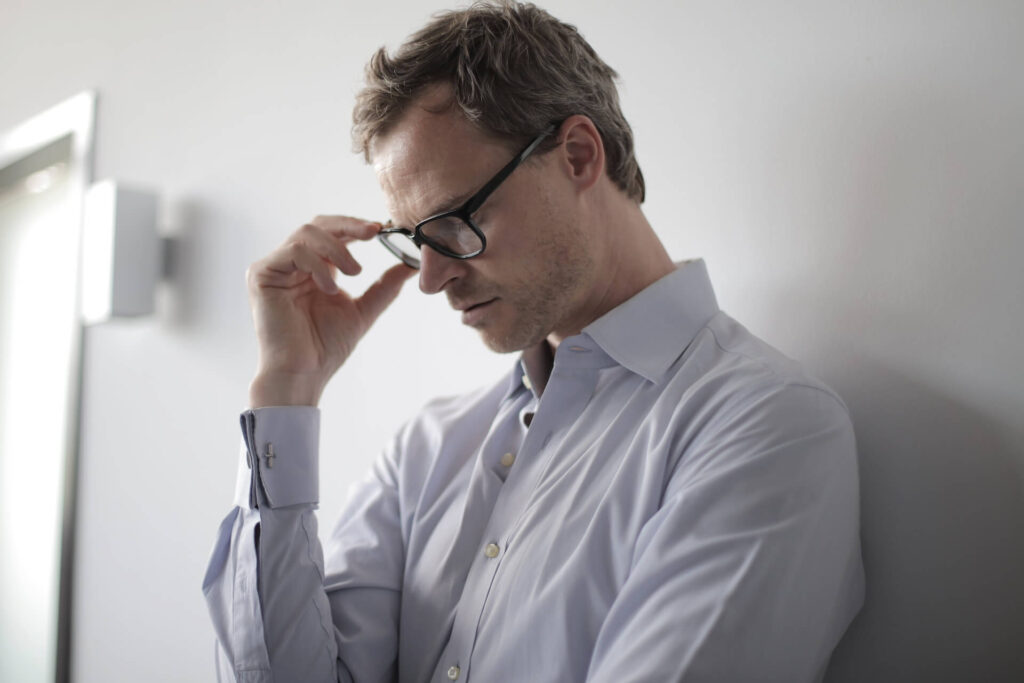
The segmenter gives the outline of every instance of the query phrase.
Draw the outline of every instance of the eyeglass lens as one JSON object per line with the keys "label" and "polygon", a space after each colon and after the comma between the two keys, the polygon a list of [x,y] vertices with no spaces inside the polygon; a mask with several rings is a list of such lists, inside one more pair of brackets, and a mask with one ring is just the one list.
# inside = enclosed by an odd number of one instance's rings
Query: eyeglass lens
{"label": "eyeglass lens", "polygon": [[480,250],[484,246],[479,237],[466,222],[455,216],[446,216],[423,223],[420,227],[421,234],[425,240],[441,247],[457,255],[468,255]]}
{"label": "eyeglass lens", "polygon": [[[463,220],[455,216],[444,216],[422,223],[419,231],[425,242],[453,255],[465,256],[481,251],[484,245],[479,235]],[[418,268],[421,260],[420,250],[413,238],[404,233],[395,232],[382,234],[381,238],[392,252],[407,264]]]}
{"label": "eyeglass lens", "polygon": [[413,267],[419,268],[420,258],[420,254],[419,249],[412,238],[402,233],[387,233],[379,236],[386,244],[390,250],[404,262]]}

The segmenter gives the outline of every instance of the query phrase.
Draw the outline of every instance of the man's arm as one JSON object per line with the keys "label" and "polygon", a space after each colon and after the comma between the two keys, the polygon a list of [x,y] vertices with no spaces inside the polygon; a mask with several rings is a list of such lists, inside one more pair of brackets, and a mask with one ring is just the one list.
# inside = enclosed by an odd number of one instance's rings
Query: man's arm
{"label": "man's arm", "polygon": [[[365,564],[325,580],[323,551],[316,530],[318,410],[310,407],[275,407],[243,413],[244,450],[236,496],[236,507],[222,523],[203,588],[218,639],[219,680],[246,682],[299,681],[314,683],[393,680],[397,656],[398,614],[404,551],[399,522],[397,480],[388,453],[377,461],[370,476],[355,489],[342,517],[358,517],[336,541],[351,553],[371,545],[373,553],[361,553]],[[274,458],[268,457],[272,443]]]}
{"label": "man's arm", "polygon": [[591,683],[632,680],[704,682],[735,681],[812,682],[820,679],[832,650],[863,601],[863,580],[859,541],[858,475],[853,431],[844,406],[830,394],[818,388],[791,385],[749,406],[687,450],[668,484],[662,508],[647,522],[635,547],[631,571],[599,634],[587,678]]}
{"label": "man's arm", "polygon": [[[416,271],[400,264],[389,269],[359,297],[350,296],[333,282],[338,270],[353,276],[361,269],[346,247],[350,241],[373,239],[381,224],[343,216],[318,216],[294,232],[283,244],[247,270],[248,291],[259,347],[258,369],[250,388],[250,410],[243,414],[244,459],[240,469],[235,508],[221,524],[203,587],[218,638],[218,671],[230,680],[249,682],[295,680],[310,681],[387,680],[394,648],[379,642],[358,649],[358,671],[350,671],[338,644],[345,644],[347,635],[336,629],[324,585],[324,563],[314,511],[318,495],[318,402],[323,389],[382,311],[395,299],[403,282]],[[382,592],[365,601],[354,590],[348,603],[338,606],[340,616],[397,640],[395,597]],[[381,496],[379,518],[393,514],[388,496]],[[380,575],[401,575],[401,567],[376,567]],[[389,536],[384,530],[380,544],[401,543],[401,538]],[[383,565],[395,554],[382,554]]]}
{"label": "man's arm", "polygon": [[[317,468],[318,410],[311,407],[282,407],[248,411],[242,414],[243,451],[233,509],[222,523],[202,587],[225,662],[217,663],[229,681],[262,682],[282,679],[282,654],[288,664],[298,653],[295,646],[312,648],[301,671],[309,681],[336,681],[333,629],[327,630],[318,615],[326,601],[322,583],[322,553],[316,534]],[[278,608],[286,604],[290,606],[286,611]]]}

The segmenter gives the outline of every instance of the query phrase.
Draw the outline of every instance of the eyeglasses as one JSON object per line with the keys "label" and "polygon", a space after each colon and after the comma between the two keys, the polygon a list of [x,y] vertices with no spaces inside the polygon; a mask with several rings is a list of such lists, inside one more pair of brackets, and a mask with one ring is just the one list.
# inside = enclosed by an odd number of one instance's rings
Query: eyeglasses
{"label": "eyeglasses", "polygon": [[419,269],[420,265],[420,249],[424,244],[441,254],[455,259],[468,259],[480,255],[486,249],[486,237],[471,217],[506,178],[539,146],[541,142],[555,131],[556,126],[551,125],[533,140],[478,191],[458,208],[431,216],[415,225],[412,230],[402,227],[396,227],[389,221],[378,235],[379,241],[392,253],[410,267]]}

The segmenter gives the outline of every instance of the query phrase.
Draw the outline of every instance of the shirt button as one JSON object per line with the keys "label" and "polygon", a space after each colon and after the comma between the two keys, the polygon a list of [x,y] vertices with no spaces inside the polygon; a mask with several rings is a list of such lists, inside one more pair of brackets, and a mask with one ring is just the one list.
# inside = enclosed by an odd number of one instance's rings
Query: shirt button
{"label": "shirt button", "polygon": [[498,545],[491,543],[486,546],[484,553],[487,558],[492,559],[498,556],[500,549]]}
{"label": "shirt button", "polygon": [[457,680],[460,674],[460,668],[457,666],[452,666],[447,670],[447,675],[450,680]]}
{"label": "shirt button", "polygon": [[503,455],[500,460],[501,464],[506,467],[510,467],[514,464],[516,457],[514,453],[509,452]]}

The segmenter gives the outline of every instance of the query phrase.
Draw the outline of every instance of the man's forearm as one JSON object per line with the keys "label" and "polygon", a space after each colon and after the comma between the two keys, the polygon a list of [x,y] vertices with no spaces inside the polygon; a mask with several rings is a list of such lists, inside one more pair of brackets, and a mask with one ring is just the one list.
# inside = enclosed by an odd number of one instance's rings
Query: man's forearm
{"label": "man's forearm", "polygon": [[324,570],[322,552],[316,529],[318,411],[311,408],[290,407],[243,412],[242,421],[245,441],[234,508],[221,525],[203,588],[220,646],[234,680],[248,683],[277,680],[338,681],[337,652],[330,610],[323,583]]}

